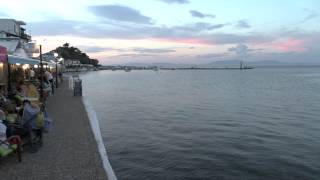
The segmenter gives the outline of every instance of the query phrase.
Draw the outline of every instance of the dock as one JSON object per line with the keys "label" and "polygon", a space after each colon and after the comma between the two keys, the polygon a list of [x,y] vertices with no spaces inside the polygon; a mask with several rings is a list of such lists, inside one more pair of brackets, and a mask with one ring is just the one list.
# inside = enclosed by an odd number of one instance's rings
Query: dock
{"label": "dock", "polygon": [[55,94],[49,99],[47,107],[49,115],[53,120],[53,126],[49,133],[44,134],[43,146],[39,150],[37,153],[33,153],[23,152],[22,157],[22,161],[20,164],[15,156],[0,159],[0,174],[1,180],[41,180],[46,179],[51,180],[106,180],[107,176],[102,163],[98,150],[97,145],[92,132],[87,114],[81,97],[74,97],[72,91],[68,89],[66,80],[64,83],[60,85]]}

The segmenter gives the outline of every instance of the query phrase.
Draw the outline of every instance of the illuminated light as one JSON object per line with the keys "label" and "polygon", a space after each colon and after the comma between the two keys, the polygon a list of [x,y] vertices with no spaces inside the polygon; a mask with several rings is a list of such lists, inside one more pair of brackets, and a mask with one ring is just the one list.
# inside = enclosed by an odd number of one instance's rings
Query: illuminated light
{"label": "illuminated light", "polygon": [[21,67],[25,70],[29,68],[29,65],[27,64],[25,64]]}
{"label": "illuminated light", "polygon": [[20,63],[16,63],[16,65],[22,65]]}
{"label": "illuminated light", "polygon": [[38,68],[38,65],[34,65],[34,68]]}
{"label": "illuminated light", "polygon": [[0,67],[4,66],[3,65],[2,61],[0,64]]}

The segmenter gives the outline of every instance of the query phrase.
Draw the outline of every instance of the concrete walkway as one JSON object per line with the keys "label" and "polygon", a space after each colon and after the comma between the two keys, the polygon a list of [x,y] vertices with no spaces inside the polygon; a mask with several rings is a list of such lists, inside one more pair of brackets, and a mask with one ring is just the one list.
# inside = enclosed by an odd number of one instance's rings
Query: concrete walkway
{"label": "concrete walkway", "polygon": [[41,180],[45,179],[70,180],[94,180],[107,179],[99,154],[84,106],[80,97],[74,97],[71,91],[67,89],[67,85],[65,82],[56,92],[54,96],[50,97],[47,108],[50,116],[53,120],[53,126],[50,132],[44,135],[44,143],[42,148],[37,153],[33,154],[25,152],[22,155],[22,163],[18,163],[16,156],[8,157],[4,159],[0,159],[0,180]]}

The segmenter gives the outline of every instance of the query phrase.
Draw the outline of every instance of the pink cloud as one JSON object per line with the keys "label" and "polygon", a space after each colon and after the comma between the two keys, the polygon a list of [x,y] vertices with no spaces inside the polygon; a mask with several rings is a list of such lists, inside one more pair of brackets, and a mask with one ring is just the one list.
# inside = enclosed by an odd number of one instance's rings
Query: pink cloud
{"label": "pink cloud", "polygon": [[282,52],[302,52],[306,51],[305,45],[305,41],[300,39],[285,39],[287,40],[282,40],[278,42],[275,42],[273,45],[276,49]]}

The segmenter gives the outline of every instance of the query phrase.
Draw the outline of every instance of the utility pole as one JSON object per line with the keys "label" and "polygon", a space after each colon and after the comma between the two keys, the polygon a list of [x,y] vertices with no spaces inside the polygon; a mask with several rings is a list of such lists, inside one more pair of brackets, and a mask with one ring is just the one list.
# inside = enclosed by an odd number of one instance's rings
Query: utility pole
{"label": "utility pole", "polygon": [[42,57],[42,45],[40,45],[40,93],[41,101],[43,101],[43,64],[42,60],[43,62]]}
{"label": "utility pole", "polygon": [[58,67],[57,63],[58,65],[58,61],[56,58],[55,62],[56,60],[56,71],[55,75],[56,81],[56,88],[58,88]]}

